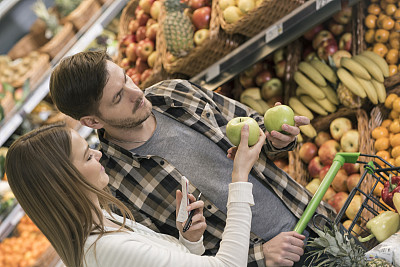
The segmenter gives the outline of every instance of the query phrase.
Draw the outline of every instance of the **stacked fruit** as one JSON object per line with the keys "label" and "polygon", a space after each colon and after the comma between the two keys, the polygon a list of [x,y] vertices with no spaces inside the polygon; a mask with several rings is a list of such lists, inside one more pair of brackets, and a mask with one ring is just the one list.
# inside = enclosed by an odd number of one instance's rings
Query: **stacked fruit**
{"label": "stacked fruit", "polygon": [[1,82],[1,79],[0,82],[0,122],[7,114],[7,113],[11,111],[15,105],[19,103],[25,99],[29,92],[30,88],[29,84],[29,80],[25,81],[25,82],[22,87],[16,88],[5,82]]}
{"label": "stacked fruit", "polygon": [[175,61],[180,57],[186,56],[194,47],[202,45],[209,37],[209,33],[211,17],[211,1],[207,0],[187,0],[183,1],[187,6],[182,13],[182,6],[179,0],[164,0],[165,14],[165,18],[163,22],[163,30],[168,52],[167,57],[168,64]]}
{"label": "stacked fruit", "polygon": [[120,53],[122,53],[122,59],[119,65],[126,70],[126,74],[131,77],[134,83],[138,85],[142,83],[152,75],[154,66],[158,55],[155,49],[155,45],[158,28],[158,18],[161,6],[161,2],[152,0],[140,0],[138,7],[134,10],[134,18],[129,21],[127,34],[120,39]]}
{"label": "stacked fruit", "polygon": [[33,266],[37,259],[42,255],[44,251],[48,249],[50,245],[50,243],[46,238],[27,216],[24,216],[21,220],[17,226],[18,235],[4,239],[0,244],[0,266],[17,266],[24,267]]}
{"label": "stacked fruit", "polygon": [[400,44],[400,10],[398,4],[396,7],[397,0],[380,0],[382,1],[372,0],[367,9],[368,14],[365,18],[364,23],[367,29],[364,36],[366,43],[370,46],[368,50],[371,50],[386,60],[389,65],[389,71],[390,75],[396,74],[399,71],[400,65],[398,65]]}
{"label": "stacked fruit", "polygon": [[252,10],[261,4],[264,0],[237,0],[239,1],[231,0],[219,0],[219,6],[222,12],[224,20],[228,23],[235,23],[250,11]]}
{"label": "stacked fruit", "polygon": [[[314,143],[310,142],[305,143],[300,147],[299,155],[303,162],[307,164],[309,174],[312,179],[306,186],[309,191],[314,194],[330,168],[336,153],[340,151],[349,152],[357,152],[359,149],[359,134],[357,130],[353,129],[350,119],[344,117],[340,117],[335,119],[330,123],[329,132],[325,131],[320,131],[315,138]],[[339,212],[344,203],[348,197],[349,193],[357,184],[360,179],[359,164],[353,164],[345,163],[343,167],[338,171],[331,185],[323,198],[326,201]],[[361,205],[361,198],[355,197],[355,203],[358,203],[355,207],[349,208],[346,214],[349,219],[353,219],[355,215],[354,211],[358,211],[359,208],[358,204]]]}

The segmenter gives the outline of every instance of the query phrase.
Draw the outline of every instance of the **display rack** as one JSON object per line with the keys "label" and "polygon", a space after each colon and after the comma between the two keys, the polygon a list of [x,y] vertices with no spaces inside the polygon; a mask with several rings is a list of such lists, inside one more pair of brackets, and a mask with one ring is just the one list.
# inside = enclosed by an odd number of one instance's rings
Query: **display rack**
{"label": "display rack", "polygon": [[346,3],[340,0],[310,0],[305,3],[278,21],[274,24],[250,39],[233,51],[194,77],[189,80],[192,82],[198,84],[210,90],[214,90],[254,64],[279,48],[288,44],[298,38],[308,30],[322,22],[335,13],[341,10],[343,3],[351,6],[355,4],[360,0],[351,0]]}
{"label": "display rack", "polygon": [[[126,4],[128,0],[109,0],[103,7],[99,14],[77,33],[77,38],[80,38],[74,43],[65,45],[67,51],[62,51],[59,53],[64,56],[68,56],[84,50],[103,30],[110,22],[123,8]],[[24,119],[49,92],[49,83],[51,70],[49,70],[44,76],[38,87],[29,94],[24,102],[8,114],[0,123],[0,146],[2,146],[21,124]],[[55,57],[51,63],[53,68],[61,58],[61,56]]]}
{"label": "display rack", "polygon": [[20,0],[4,0],[0,2],[0,19],[2,19],[8,11],[16,5]]}

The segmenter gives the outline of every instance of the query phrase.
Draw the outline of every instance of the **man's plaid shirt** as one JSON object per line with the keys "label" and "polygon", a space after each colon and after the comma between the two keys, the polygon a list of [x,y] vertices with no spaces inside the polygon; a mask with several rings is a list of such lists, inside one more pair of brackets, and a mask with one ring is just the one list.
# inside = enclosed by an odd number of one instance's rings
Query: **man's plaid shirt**
{"label": "man's plaid shirt", "polygon": [[[116,197],[129,207],[137,221],[156,231],[177,236],[178,232],[175,225],[175,191],[180,188],[181,173],[165,159],[152,155],[140,156],[124,149],[104,139],[104,129],[98,130],[103,156],[101,161],[110,177],[110,187]],[[211,139],[218,146],[226,152],[231,146],[226,136],[225,131],[228,121],[235,117],[243,117],[248,116],[254,118],[264,131],[263,117],[253,110],[238,102],[208,90],[204,89],[184,80],[171,80],[161,82],[145,90],[145,94],[152,104],[154,109],[192,128]],[[297,183],[283,171],[274,165],[271,159],[282,150],[277,150],[267,141],[263,148],[258,161],[253,167],[252,174],[262,182],[268,184],[283,201],[296,217],[300,217],[311,197],[303,187]],[[207,255],[216,254],[221,239],[225,224],[226,214],[220,211],[207,197],[207,192],[203,192],[202,200],[205,204],[204,214],[207,224],[207,228],[204,234],[204,243]],[[249,266],[265,266],[262,245],[264,241],[252,233],[250,242],[249,259]],[[316,212],[332,218],[335,213],[331,207],[322,202]],[[188,190],[198,196],[199,191],[192,184]],[[292,148],[294,144],[288,146],[288,150]],[[279,216],[277,213],[270,216]]]}

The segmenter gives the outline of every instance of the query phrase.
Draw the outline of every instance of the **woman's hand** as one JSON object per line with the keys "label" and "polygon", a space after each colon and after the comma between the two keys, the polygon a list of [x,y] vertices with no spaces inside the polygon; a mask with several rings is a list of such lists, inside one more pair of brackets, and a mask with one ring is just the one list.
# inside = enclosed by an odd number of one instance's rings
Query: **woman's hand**
{"label": "woman's hand", "polygon": [[[200,200],[196,202],[196,198],[191,194],[188,195],[190,203],[187,211],[196,210],[192,218],[192,222],[189,229],[183,234],[183,227],[185,224],[185,222],[181,223],[181,222],[176,221],[176,226],[177,228],[185,239],[192,242],[196,242],[200,240],[207,226],[205,219],[203,215],[204,202]],[[178,213],[183,195],[181,191],[177,189],[176,194],[176,213]]]}
{"label": "woman's hand", "polygon": [[242,128],[241,133],[241,140],[239,146],[230,148],[227,152],[227,157],[234,160],[232,176],[232,182],[248,182],[248,176],[254,164],[258,159],[261,150],[266,138],[266,136],[260,128],[260,135],[259,139],[257,143],[251,147],[248,146],[249,127],[246,123]]}

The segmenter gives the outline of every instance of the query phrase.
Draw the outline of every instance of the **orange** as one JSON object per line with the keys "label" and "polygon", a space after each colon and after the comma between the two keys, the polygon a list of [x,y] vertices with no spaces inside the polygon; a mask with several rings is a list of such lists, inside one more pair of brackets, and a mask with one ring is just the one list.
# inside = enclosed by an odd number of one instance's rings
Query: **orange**
{"label": "orange", "polygon": [[364,21],[366,27],[370,29],[375,29],[376,27],[376,25],[378,17],[374,15],[370,14],[371,15],[367,15]]}
{"label": "orange", "polygon": [[381,24],[383,29],[388,30],[390,30],[394,28],[395,21],[391,18],[389,17],[387,17],[382,20],[382,24]]}
{"label": "orange", "polygon": [[[399,56],[399,52],[398,49],[390,49],[386,55],[386,57],[385,57],[388,64],[397,64]],[[397,70],[397,65],[396,68]]]}
{"label": "orange", "polygon": [[380,5],[381,9],[385,10],[387,5],[389,4],[385,1],[383,0],[381,0],[380,3]]}
{"label": "orange", "polygon": [[400,20],[396,20],[394,25],[394,29],[397,33],[400,29]]}
{"label": "orange", "polygon": [[396,65],[390,64],[389,65],[389,76],[395,75],[398,71],[398,69]]}
{"label": "orange", "polygon": [[386,2],[386,4],[394,4],[398,1],[396,0],[381,0],[382,2]]}
{"label": "orange", "polygon": [[377,4],[371,4],[369,5],[367,10],[369,14],[378,15],[379,15],[379,14],[381,11],[381,9],[379,5]]}
{"label": "orange", "polygon": [[385,9],[385,13],[389,16],[392,16],[394,13],[395,15],[395,13],[397,9],[396,5],[392,4],[388,4]]}
{"label": "orange", "polygon": [[371,50],[383,58],[386,54],[388,52],[388,48],[384,44],[380,43],[376,43],[375,45],[374,43],[373,50]]}
{"label": "orange", "polygon": [[393,148],[391,152],[392,157],[396,159],[400,156],[400,146],[397,146],[393,147]]}
{"label": "orange", "polygon": [[390,126],[389,129],[390,132],[395,134],[400,132],[400,123],[398,119],[397,119],[393,120],[393,121]]}
{"label": "orange", "polygon": [[366,42],[371,44],[374,43],[375,39],[375,30],[373,29],[368,29],[365,34],[365,40]]}
{"label": "orange", "polygon": [[374,144],[374,147],[376,151],[378,151],[387,150],[390,146],[389,138],[387,137],[383,137],[376,139],[376,140]]}
{"label": "orange", "polygon": [[395,165],[395,159],[394,158],[390,158],[386,161],[391,165],[387,165],[385,166],[389,168]]}
{"label": "orange", "polygon": [[389,133],[388,129],[382,126],[379,126],[372,130],[372,134],[371,132],[373,138],[376,139],[383,137],[389,137]]}
{"label": "orange", "polygon": [[[400,33],[398,32],[391,32],[389,36],[389,42],[392,49],[397,49],[397,51],[400,47]],[[399,27],[400,27],[400,19],[398,22]],[[397,26],[397,21],[396,24]]]}
{"label": "orange", "polygon": [[[383,159],[383,160],[388,161],[389,158],[390,160],[390,153],[387,151],[384,150],[376,152],[376,156],[378,156]],[[375,161],[381,166],[385,166],[386,164],[382,161],[378,159]]]}
{"label": "orange", "polygon": [[386,128],[390,128],[389,127],[392,122],[393,121],[389,119],[385,119],[382,123],[381,126]]}
{"label": "orange", "polygon": [[388,139],[390,139],[390,143],[392,147],[400,146],[400,133],[396,134],[395,134],[390,138]]}
{"label": "orange", "polygon": [[393,101],[392,105],[392,109],[399,113],[400,111],[400,97],[398,97]]}
{"label": "orange", "polygon": [[[399,113],[397,111],[393,110],[389,113],[389,118],[393,119],[397,119],[399,117]],[[389,127],[390,129],[390,126]]]}
{"label": "orange", "polygon": [[394,164],[395,167],[400,167],[400,156],[396,158]]}
{"label": "orange", "polygon": [[383,188],[384,188],[384,185],[382,183],[378,182],[373,192],[374,195],[380,197],[381,197],[381,193]]}
{"label": "orange", "polygon": [[385,100],[384,106],[389,109],[392,109],[392,105],[394,100],[399,97],[396,95],[398,94],[394,94],[392,93],[388,95]]}
{"label": "orange", "polygon": [[374,38],[376,42],[381,43],[386,43],[389,39],[389,35],[390,35],[389,31],[388,31],[384,29],[380,29],[376,30]]}
{"label": "orange", "polygon": [[400,19],[400,9],[397,9],[393,15],[393,18],[396,20]]}
{"label": "orange", "polygon": [[389,17],[383,13],[379,14],[379,15],[376,22],[376,26],[377,28],[381,28],[382,30],[383,26],[383,21],[387,18]]}

